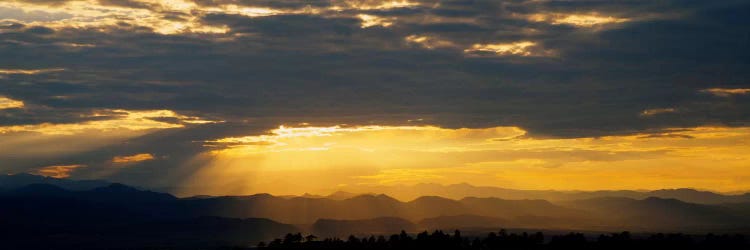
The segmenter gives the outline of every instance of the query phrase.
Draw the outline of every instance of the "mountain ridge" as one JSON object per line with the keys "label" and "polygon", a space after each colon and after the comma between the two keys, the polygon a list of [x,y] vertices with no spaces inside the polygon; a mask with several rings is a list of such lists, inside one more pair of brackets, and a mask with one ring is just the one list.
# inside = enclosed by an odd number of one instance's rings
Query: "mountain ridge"
{"label": "mountain ridge", "polygon": [[[405,202],[385,194],[362,194],[342,199],[298,196],[294,197],[276,196],[265,193],[242,196],[197,196],[181,198],[169,194],[140,189],[117,183],[110,184],[88,190],[70,190],[50,184],[36,184],[0,191],[0,198],[28,202],[47,202],[63,200],[72,200],[114,207],[142,216],[175,220],[197,218],[206,216],[228,218],[266,218],[280,223],[303,226],[312,225],[321,219],[341,221],[363,221],[378,218],[401,218],[420,226],[420,222],[432,218],[431,226],[479,226],[480,218],[487,218],[487,225],[502,223],[514,227],[590,229],[618,230],[622,229],[643,230],[655,229],[668,230],[712,228],[712,229],[749,227],[750,223],[750,202],[711,204],[692,203],[673,198],[647,197],[641,199],[628,197],[606,196],[572,200],[552,201],[541,199],[506,199],[494,197],[465,197],[461,199],[454,199],[438,196],[424,196]],[[462,215],[478,223],[455,223]]]}
{"label": "mountain ridge", "polygon": [[[408,202],[424,196],[438,196],[458,200],[468,197],[477,197],[481,198],[492,197],[513,200],[536,200],[559,201],[579,200],[600,197],[625,197],[639,199],[644,199],[650,197],[673,198],[692,203],[709,204],[736,203],[750,202],[750,193],[726,194],[690,188],[669,188],[654,190],[607,190],[585,191],[572,190],[568,191],[560,190],[526,190],[487,186],[476,186],[466,183],[461,183],[445,185],[432,183],[420,183],[412,185],[353,187],[341,189],[325,195],[308,193],[298,196],[288,196],[288,198],[302,197],[309,198],[326,198],[336,200],[344,200],[358,196],[384,194],[395,199]],[[100,180],[72,180],[47,177],[24,173],[12,175],[0,175],[0,190],[7,190],[31,184],[50,184],[73,190],[87,190],[112,184],[112,182]],[[196,195],[192,197],[243,197],[256,196],[261,194],[246,195],[213,196],[205,195]],[[373,192],[375,188],[377,192]]]}
{"label": "mountain ridge", "polygon": [[576,200],[599,197],[623,197],[643,199],[649,197],[674,198],[693,203],[712,204],[750,202],[750,193],[734,194],[725,194],[690,188],[670,188],[654,190],[605,190],[585,191],[573,190],[569,191],[559,190],[525,190],[486,186],[476,186],[466,183],[444,185],[432,183],[421,183],[413,185],[383,186],[351,187],[342,191],[353,193],[371,192],[373,190],[377,190],[381,193],[387,194],[400,200],[409,201],[422,196],[440,196],[453,199],[461,199],[467,197],[492,197],[515,200],[524,199],[540,199],[552,201]]}

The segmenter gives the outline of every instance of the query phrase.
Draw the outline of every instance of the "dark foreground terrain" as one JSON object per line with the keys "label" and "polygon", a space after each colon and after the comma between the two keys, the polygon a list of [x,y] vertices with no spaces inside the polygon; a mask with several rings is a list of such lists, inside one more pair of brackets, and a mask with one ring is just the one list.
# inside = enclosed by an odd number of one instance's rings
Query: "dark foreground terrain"
{"label": "dark foreground terrain", "polygon": [[493,232],[484,237],[465,237],[461,235],[460,231],[456,230],[453,234],[448,234],[441,231],[436,231],[432,233],[422,232],[413,237],[403,231],[399,234],[394,234],[389,237],[379,236],[372,236],[360,238],[350,235],[347,239],[329,238],[318,240],[312,235],[304,236],[300,234],[288,234],[282,239],[276,239],[267,244],[263,242],[259,244],[258,248],[263,249],[446,249],[547,249],[709,249],[750,249],[748,242],[743,235],[718,235],[710,234],[702,236],[693,236],[681,234],[655,234],[640,238],[633,237],[629,232],[601,235],[595,238],[587,238],[585,234],[573,233],[545,238],[544,234],[540,232],[530,234],[526,233],[516,234],[507,232],[503,230],[497,233]]}

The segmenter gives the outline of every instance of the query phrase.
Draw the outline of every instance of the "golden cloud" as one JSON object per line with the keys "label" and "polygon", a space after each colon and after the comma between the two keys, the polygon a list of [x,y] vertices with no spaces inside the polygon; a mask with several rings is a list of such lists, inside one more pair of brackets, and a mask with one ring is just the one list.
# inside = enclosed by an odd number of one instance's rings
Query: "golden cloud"
{"label": "golden cloud", "polygon": [[419,6],[420,4],[416,2],[405,0],[333,0],[334,6],[330,9],[335,10],[344,10],[348,9],[365,10],[382,10],[398,8],[406,8]]}
{"label": "golden cloud", "polygon": [[643,110],[640,114],[640,116],[651,116],[668,113],[672,113],[676,112],[676,109],[672,108],[656,108],[654,109],[649,109]]}
{"label": "golden cloud", "polygon": [[591,27],[609,24],[621,23],[631,21],[631,19],[604,15],[597,13],[582,13],[578,14],[556,13],[539,13],[528,16],[529,20],[537,22],[546,22],[558,25],[564,24],[582,27]]}
{"label": "golden cloud", "polygon": [[710,89],[705,89],[701,90],[702,92],[709,93],[716,96],[724,97],[728,97],[736,95],[745,95],[750,94],[750,88],[708,88]]}
{"label": "golden cloud", "polygon": [[31,75],[47,73],[53,72],[64,71],[64,69],[60,68],[55,68],[51,69],[0,69],[0,74],[8,74],[8,75],[12,74]]}
{"label": "golden cloud", "polygon": [[[178,114],[170,110],[148,110],[144,111],[128,110],[104,110],[90,114],[91,117],[104,116],[111,116],[110,119],[81,122],[77,123],[55,124],[49,123],[30,125],[0,126],[0,134],[23,132],[32,132],[47,135],[68,135],[83,134],[93,131],[107,132],[120,130],[139,131],[158,129],[181,128],[185,126],[182,123],[194,123],[198,124],[207,123],[212,123],[217,121],[203,120],[197,117],[186,116]],[[172,123],[159,121],[158,118],[174,118],[180,121],[181,123]]]}
{"label": "golden cloud", "polygon": [[142,154],[138,154],[126,156],[117,156],[112,159],[111,162],[117,164],[127,164],[140,162],[147,161],[155,159],[155,158],[152,154],[148,153],[140,153]]}
{"label": "golden cloud", "polygon": [[23,101],[16,100],[1,96],[0,97],[0,110],[4,109],[23,108],[25,105]]}
{"label": "golden cloud", "polygon": [[56,178],[67,178],[76,170],[80,168],[87,167],[84,165],[77,164],[73,165],[59,165],[44,167],[36,170],[32,172],[32,174],[43,175],[41,176]]}
{"label": "golden cloud", "polygon": [[[224,34],[229,32],[229,27],[222,25],[209,25],[199,20],[201,16],[208,13],[220,13],[242,15],[252,17],[260,17],[284,14],[318,14],[328,16],[350,15],[344,12],[350,10],[383,10],[419,6],[417,2],[402,0],[383,1],[379,0],[339,0],[333,1],[333,6],[325,8],[318,8],[310,6],[299,8],[273,8],[257,6],[243,6],[235,4],[224,4],[213,6],[204,6],[196,4],[192,1],[180,0],[134,0],[135,5],[131,7],[120,5],[108,5],[102,4],[97,0],[79,0],[51,4],[20,1],[9,1],[0,3],[0,7],[16,9],[24,13],[53,13],[66,16],[66,18],[52,19],[41,16],[28,18],[36,21],[26,21],[27,24],[44,26],[56,29],[69,28],[93,28],[106,29],[110,27],[116,27],[118,23],[129,23],[133,25],[150,28],[155,32],[168,35],[173,34],[198,33],[205,34]],[[393,18],[383,18],[368,14],[362,14],[354,16],[361,19],[363,28],[378,26],[387,27],[393,24]],[[178,13],[187,18],[179,20],[165,18],[163,13]]]}
{"label": "golden cloud", "polygon": [[428,36],[422,35],[410,35],[404,39],[409,43],[416,44],[427,49],[444,48],[456,47],[456,44],[450,41]]}
{"label": "golden cloud", "polygon": [[[0,7],[19,9],[28,13],[35,13],[42,12],[67,14],[72,17],[59,20],[48,20],[42,19],[26,23],[33,25],[41,25],[55,29],[70,28],[94,28],[105,29],[109,27],[116,27],[118,23],[123,22],[150,28],[155,32],[163,34],[190,33],[226,33],[229,29],[224,26],[212,26],[201,23],[197,14],[212,11],[208,9],[202,9],[192,1],[166,0],[136,1],[150,6],[153,8],[133,8],[122,6],[103,5],[95,0],[82,0],[80,1],[70,1],[52,6],[25,2],[21,1],[0,3]],[[188,17],[184,20],[171,20],[163,17],[163,12],[181,13]]]}
{"label": "golden cloud", "polygon": [[392,25],[393,25],[393,19],[391,18],[384,18],[373,15],[361,14],[357,15],[357,17],[362,20],[361,21],[361,28],[366,28],[375,26],[388,27]]}
{"label": "golden cloud", "polygon": [[537,43],[532,41],[516,41],[518,42],[506,43],[484,44],[475,44],[464,50],[464,53],[476,55],[486,53],[494,54],[500,56],[506,56],[510,55],[527,57],[530,56],[552,56],[556,53],[552,52],[554,51],[541,49]]}

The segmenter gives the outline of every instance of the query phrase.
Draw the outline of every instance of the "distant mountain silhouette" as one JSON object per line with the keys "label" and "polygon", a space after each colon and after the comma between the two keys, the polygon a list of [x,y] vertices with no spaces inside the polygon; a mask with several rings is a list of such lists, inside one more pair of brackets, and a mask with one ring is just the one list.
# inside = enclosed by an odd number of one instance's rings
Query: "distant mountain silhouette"
{"label": "distant mountain silhouette", "polygon": [[70,190],[88,190],[99,187],[105,186],[110,184],[110,182],[99,180],[75,180],[55,178],[23,173],[8,175],[0,175],[0,188],[5,190],[14,189],[34,184],[48,184],[53,185]]}
{"label": "distant mountain silhouette", "polygon": [[50,197],[58,197],[67,196],[71,193],[67,190],[58,186],[49,184],[30,184],[32,185],[25,186],[12,190],[7,190],[4,192],[20,195]]}
{"label": "distant mountain silhouette", "polygon": [[720,194],[706,191],[700,191],[688,188],[674,189],[666,189],[650,191],[616,190],[590,191],[566,191],[544,190],[519,190],[495,187],[475,186],[466,183],[447,185],[422,183],[411,186],[400,185],[394,186],[353,186],[342,191],[357,193],[365,193],[375,191],[387,194],[400,200],[412,200],[424,196],[439,196],[451,199],[461,199],[465,197],[493,197],[512,200],[529,199],[538,199],[552,201],[561,201],[578,200],[605,197],[621,197],[635,199],[644,199],[650,197],[656,197],[668,199],[678,199],[689,203],[712,204],[731,203],[750,202],[750,193],[731,195]]}
{"label": "distant mountain silhouette", "polygon": [[552,203],[545,200],[508,200],[497,198],[485,198],[467,197],[459,201],[466,206],[475,214],[484,215],[503,215],[500,217],[515,217],[520,216],[535,215],[557,217],[582,217],[586,215],[585,213],[558,205]]}
{"label": "distant mountain silhouette", "polygon": [[436,196],[424,196],[404,204],[404,212],[408,214],[407,217],[415,220],[419,220],[431,217],[466,214],[469,210],[459,201],[458,201]]}
{"label": "distant mountain silhouette", "polygon": [[606,224],[610,227],[616,227],[631,230],[698,230],[702,231],[745,227],[750,224],[750,218],[741,216],[741,214],[724,206],[717,206],[689,203],[674,199],[667,199],[652,197],[640,200],[617,197],[605,197],[567,202],[570,206],[591,212],[594,217],[600,218],[600,222]]}
{"label": "distant mountain silhouette", "polygon": [[358,196],[358,194],[342,191],[337,191],[325,197],[326,198],[334,200],[343,200],[351,198]]}
{"label": "distant mountain silhouette", "polygon": [[494,198],[468,198],[460,200],[454,200],[438,197],[423,197],[407,202],[402,202],[385,195],[361,195],[342,200],[336,200],[325,198],[313,198],[295,197],[291,198],[279,197],[266,194],[259,195],[228,197],[211,197],[203,199],[192,198],[179,200],[183,212],[194,214],[240,218],[250,217],[267,218],[286,223],[295,224],[311,224],[321,218],[341,220],[361,220],[382,217],[398,217],[413,221],[418,221],[426,218],[470,214],[502,218],[512,218],[520,216],[552,216],[573,219],[586,216],[583,212],[553,204],[545,201],[515,200],[505,200]]}
{"label": "distant mountain silhouette", "polygon": [[89,191],[85,191],[83,194],[93,199],[100,201],[123,202],[133,203],[152,202],[162,202],[176,200],[175,196],[169,194],[150,191],[144,191],[118,183],[114,183],[104,187],[99,187]]}
{"label": "distant mountain silhouette", "polygon": [[682,201],[694,203],[713,204],[743,202],[750,202],[750,193],[735,195],[724,195],[706,191],[700,191],[692,189],[683,188],[681,189],[664,189],[647,192],[648,197],[655,197],[671,199],[677,199]]}

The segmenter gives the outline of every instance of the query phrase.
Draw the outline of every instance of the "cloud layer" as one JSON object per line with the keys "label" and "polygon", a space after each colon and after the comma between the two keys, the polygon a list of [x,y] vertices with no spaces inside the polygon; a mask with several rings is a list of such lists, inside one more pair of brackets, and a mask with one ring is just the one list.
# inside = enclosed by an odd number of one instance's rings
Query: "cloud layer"
{"label": "cloud layer", "polygon": [[[534,138],[586,138],[633,135],[671,135],[673,129],[715,126],[743,129],[750,120],[748,21],[750,6],[746,1],[574,1],[326,0],[302,1],[228,0],[21,0],[0,2],[0,134],[0,144],[13,149],[0,154],[0,170],[23,173],[47,166],[87,165],[72,172],[73,176],[110,178],[152,186],[175,186],[198,170],[197,156],[224,146],[215,142],[227,138],[252,138],[269,133],[282,124],[298,127],[367,126],[432,126],[444,129],[518,127]],[[124,169],[111,166],[114,157],[149,154],[154,160],[139,161]],[[42,143],[58,147],[34,147]],[[58,146],[72,140],[70,147]]]}

